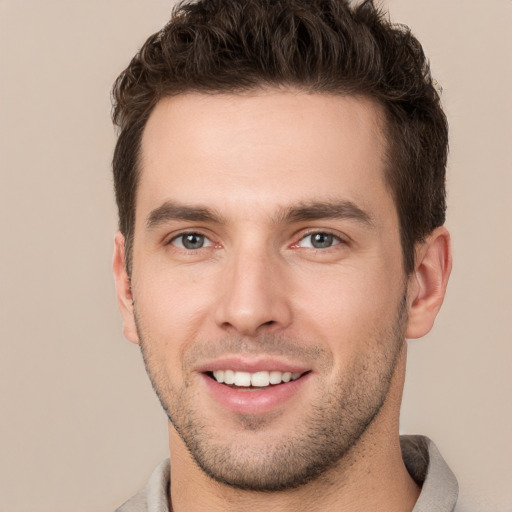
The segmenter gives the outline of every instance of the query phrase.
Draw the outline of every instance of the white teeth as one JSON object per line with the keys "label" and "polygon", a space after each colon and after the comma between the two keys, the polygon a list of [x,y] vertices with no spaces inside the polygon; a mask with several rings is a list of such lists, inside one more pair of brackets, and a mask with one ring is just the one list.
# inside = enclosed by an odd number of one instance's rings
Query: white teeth
{"label": "white teeth", "polygon": [[261,371],[253,373],[229,370],[217,370],[212,373],[218,383],[233,384],[240,387],[267,387],[271,384],[273,385],[290,382],[291,381],[296,380],[303,374],[297,373],[274,371]]}
{"label": "white teeth", "polygon": [[262,371],[254,373],[251,376],[251,382],[252,386],[257,387],[264,387],[268,386],[270,382],[269,377],[269,372],[267,371]]}
{"label": "white teeth", "polygon": [[235,372],[234,380],[234,384],[237,386],[242,387],[247,387],[251,386],[251,374],[247,372],[237,372],[239,371]]}
{"label": "white teeth", "polygon": [[281,382],[282,372],[276,371],[271,371],[269,374],[269,380],[270,384],[280,384]]}
{"label": "white teeth", "polygon": [[235,372],[231,370],[225,370],[224,373],[224,383],[229,384],[234,384],[235,374]]}
{"label": "white teeth", "polygon": [[219,371],[214,371],[213,374],[215,378],[219,383],[223,383],[224,381],[224,371],[222,370],[217,370]]}

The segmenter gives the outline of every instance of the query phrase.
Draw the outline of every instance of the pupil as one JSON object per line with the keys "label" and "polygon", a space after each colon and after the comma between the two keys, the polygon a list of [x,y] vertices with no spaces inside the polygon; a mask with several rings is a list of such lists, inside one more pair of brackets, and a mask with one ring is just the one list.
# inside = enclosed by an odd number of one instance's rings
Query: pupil
{"label": "pupil", "polygon": [[331,246],[333,242],[333,235],[325,233],[318,233],[313,235],[312,240],[312,245],[316,248],[326,248]]}
{"label": "pupil", "polygon": [[183,244],[185,248],[190,249],[198,249],[202,247],[204,243],[204,238],[202,235],[194,234],[187,234],[189,235],[184,235],[183,240]]}

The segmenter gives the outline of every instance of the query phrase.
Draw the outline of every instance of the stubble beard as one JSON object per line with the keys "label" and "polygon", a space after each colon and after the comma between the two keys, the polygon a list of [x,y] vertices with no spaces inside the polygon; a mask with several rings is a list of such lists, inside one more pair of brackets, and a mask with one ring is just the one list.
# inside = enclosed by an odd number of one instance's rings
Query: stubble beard
{"label": "stubble beard", "polygon": [[[272,441],[272,414],[262,417],[238,416],[240,436],[223,436],[201,414],[193,405],[195,389],[186,378],[179,388],[171,385],[163,362],[152,352],[152,345],[137,320],[137,326],[144,363],[154,389],[171,423],[180,436],[193,459],[205,474],[220,483],[237,489],[264,492],[280,491],[300,487],[318,478],[340,463],[358,442],[378,415],[387,397],[393,375],[405,343],[405,327],[407,320],[405,294],[399,305],[394,324],[383,332],[377,333],[369,346],[369,352],[336,377],[334,385],[325,386],[319,397],[309,406],[307,415],[300,425],[291,423],[288,435]],[[294,346],[294,354],[302,350],[296,342],[273,336],[268,336],[257,341],[258,353],[270,353],[282,352],[284,347]],[[332,365],[332,354],[316,347],[307,355],[316,357],[320,367],[327,368]],[[250,344],[232,338],[221,344],[225,350],[229,346],[237,346],[240,354],[250,352]],[[291,353],[287,347],[284,353]]]}

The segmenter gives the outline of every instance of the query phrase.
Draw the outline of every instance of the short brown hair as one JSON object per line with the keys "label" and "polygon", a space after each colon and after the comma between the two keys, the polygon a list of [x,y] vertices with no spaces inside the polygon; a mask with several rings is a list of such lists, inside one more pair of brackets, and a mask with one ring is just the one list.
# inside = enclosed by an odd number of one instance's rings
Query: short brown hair
{"label": "short brown hair", "polygon": [[241,92],[267,86],[289,86],[311,92],[334,94],[363,95],[374,99],[384,107],[387,145],[387,165],[386,178],[394,198],[399,218],[405,273],[414,270],[414,245],[445,221],[445,171],[448,148],[448,125],[422,47],[406,26],[394,24],[368,0],[355,7],[346,0],[199,0],[179,3],[175,8],[170,21],[163,29],[150,37],[115,82],[113,90],[113,120],[120,130],[113,158],[113,170],[120,229],[126,240],[126,267],[130,274],[135,217],[135,199],[140,170],[138,164],[142,134],[151,112],[161,98],[187,92]]}

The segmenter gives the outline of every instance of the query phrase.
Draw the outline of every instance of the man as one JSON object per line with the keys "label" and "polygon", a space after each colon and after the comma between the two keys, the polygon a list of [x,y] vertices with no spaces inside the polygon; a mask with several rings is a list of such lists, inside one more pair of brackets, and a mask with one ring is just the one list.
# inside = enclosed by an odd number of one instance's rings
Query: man
{"label": "man", "polygon": [[451,267],[449,235],[444,226],[447,125],[421,46],[406,28],[394,26],[368,1],[355,8],[343,0],[204,0],[179,6],[165,29],[150,37],[114,86],[114,121],[121,128],[113,163],[120,227],[115,243],[114,270],[126,338],[140,345],[147,371],[169,420],[170,458],[156,469],[146,488],[118,509],[122,511],[343,511],[454,511],[458,484],[431,441],[423,437],[399,438],[398,424],[406,361],[406,338],[420,338],[430,330],[443,299]]}

